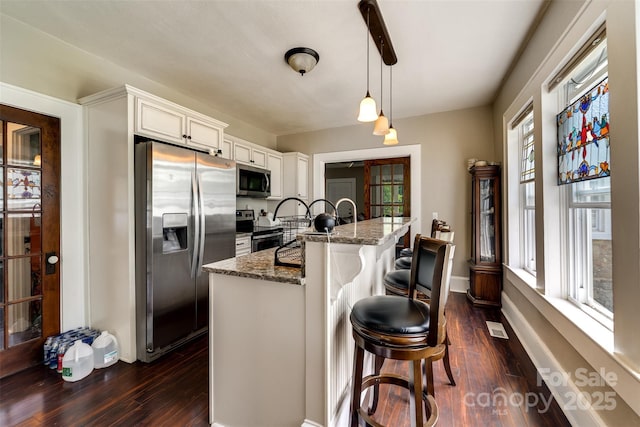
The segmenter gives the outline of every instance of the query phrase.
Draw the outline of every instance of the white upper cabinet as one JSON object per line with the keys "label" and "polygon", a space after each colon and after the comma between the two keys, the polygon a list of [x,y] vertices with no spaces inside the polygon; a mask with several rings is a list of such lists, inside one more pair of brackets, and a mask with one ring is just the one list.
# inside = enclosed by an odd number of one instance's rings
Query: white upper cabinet
{"label": "white upper cabinet", "polygon": [[309,177],[309,157],[304,154],[296,152],[291,153],[283,153],[283,159],[284,167],[283,176],[288,177],[284,181],[284,192],[283,197],[297,197],[303,200],[307,200],[309,193]]}
{"label": "white upper cabinet", "polygon": [[199,149],[215,152],[223,148],[223,130],[227,124],[155,97],[149,97],[137,95],[135,106],[135,133],[155,139],[189,146]]}
{"label": "white upper cabinet", "polygon": [[265,147],[258,146],[235,137],[233,141],[234,161],[258,167],[266,168],[267,164],[267,153]]}
{"label": "white upper cabinet", "polygon": [[271,173],[271,196],[268,198],[271,200],[277,200],[282,199],[283,195],[283,156],[279,153],[269,151],[267,154],[267,169],[269,169]]}

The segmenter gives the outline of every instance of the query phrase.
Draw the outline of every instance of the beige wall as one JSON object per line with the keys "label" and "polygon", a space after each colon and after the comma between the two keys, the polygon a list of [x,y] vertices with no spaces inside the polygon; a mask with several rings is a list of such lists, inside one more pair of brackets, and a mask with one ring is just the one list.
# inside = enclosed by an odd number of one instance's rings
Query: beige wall
{"label": "beige wall", "polygon": [[270,148],[275,148],[275,136],[238,119],[227,115],[172,89],[80,49],[74,47],[9,17],[0,14],[0,81],[74,103],[79,98],[107,89],[128,84],[230,124],[226,130],[231,134]]}
{"label": "beige wall", "polygon": [[[468,277],[467,259],[470,254],[470,176],[467,171],[467,158],[494,160],[492,111],[489,106],[473,108],[402,119],[394,119],[394,126],[398,131],[401,144],[420,144],[422,156],[421,201],[422,223],[422,233],[429,233],[433,212],[437,212],[440,218],[450,223],[455,232],[456,251],[454,264],[453,275]],[[351,150],[377,148],[382,147],[382,138],[371,135],[372,124],[358,124],[352,126],[278,137],[277,146],[279,151],[300,151],[310,155]]]}

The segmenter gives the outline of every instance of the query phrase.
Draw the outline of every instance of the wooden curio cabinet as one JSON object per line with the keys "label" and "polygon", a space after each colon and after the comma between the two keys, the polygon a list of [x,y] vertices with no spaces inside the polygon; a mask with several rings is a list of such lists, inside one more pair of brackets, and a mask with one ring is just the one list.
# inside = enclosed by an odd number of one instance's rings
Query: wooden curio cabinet
{"label": "wooden curio cabinet", "polygon": [[501,303],[502,278],[501,251],[500,187],[500,166],[475,166],[470,169],[472,183],[471,226],[472,224],[470,270],[470,288],[467,293],[468,298],[474,305],[500,307]]}

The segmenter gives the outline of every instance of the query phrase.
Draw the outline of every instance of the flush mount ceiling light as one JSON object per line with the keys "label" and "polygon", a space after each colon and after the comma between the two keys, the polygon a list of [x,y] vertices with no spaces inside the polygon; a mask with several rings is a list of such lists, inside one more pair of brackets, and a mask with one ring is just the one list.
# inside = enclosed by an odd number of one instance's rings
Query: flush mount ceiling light
{"label": "flush mount ceiling light", "polygon": [[312,70],[319,61],[319,55],[315,50],[304,47],[297,47],[291,49],[285,53],[284,58],[291,68],[302,75]]}

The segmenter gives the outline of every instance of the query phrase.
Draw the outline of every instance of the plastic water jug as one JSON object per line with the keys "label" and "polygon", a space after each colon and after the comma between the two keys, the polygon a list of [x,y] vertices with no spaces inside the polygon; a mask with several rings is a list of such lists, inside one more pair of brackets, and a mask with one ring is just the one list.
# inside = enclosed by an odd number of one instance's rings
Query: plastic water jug
{"label": "plastic water jug", "polygon": [[115,337],[104,330],[94,341],[92,345],[94,358],[94,366],[96,369],[110,366],[116,363],[119,359],[119,349],[117,341]]}
{"label": "plastic water jug", "polygon": [[84,343],[80,340],[77,340],[65,353],[62,362],[62,377],[65,381],[74,382],[79,380],[87,376],[92,372],[94,365],[93,350],[90,345]]}

